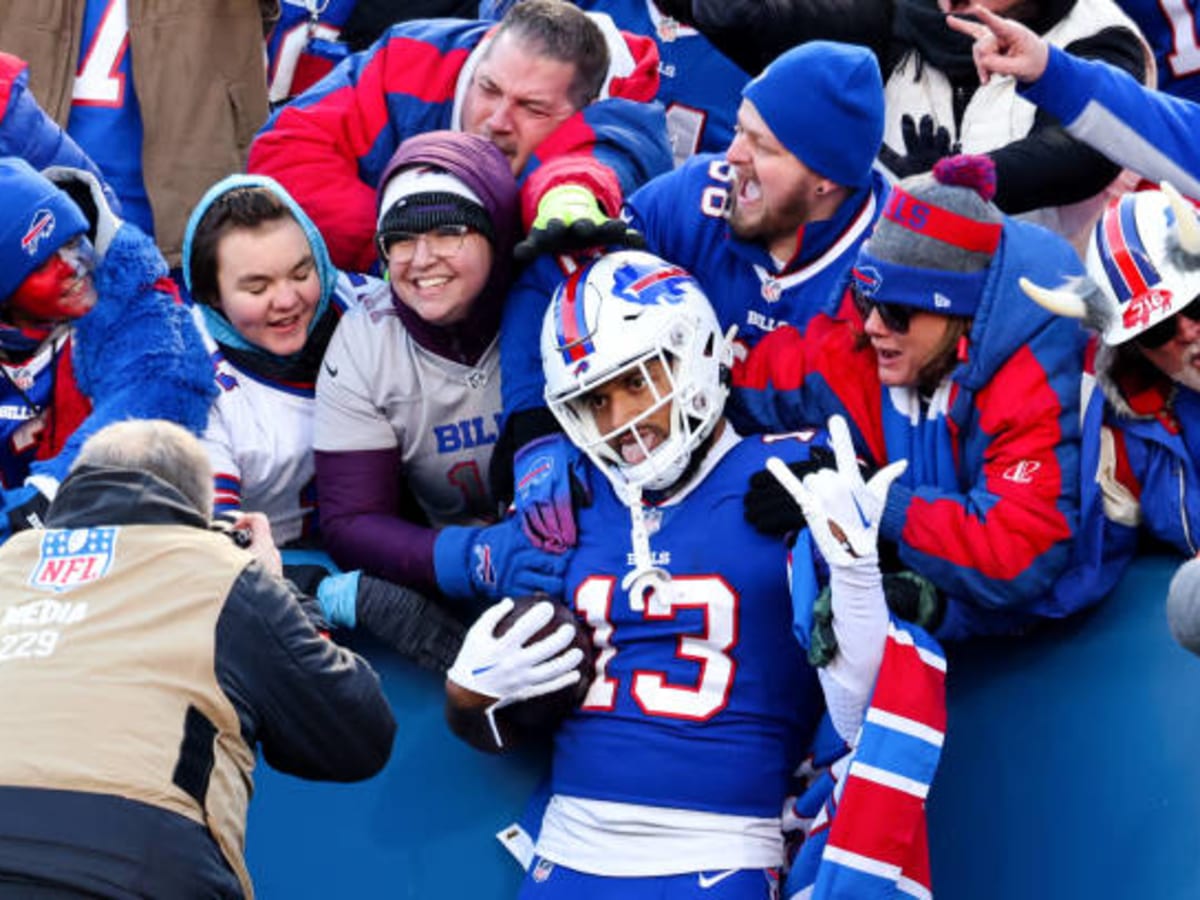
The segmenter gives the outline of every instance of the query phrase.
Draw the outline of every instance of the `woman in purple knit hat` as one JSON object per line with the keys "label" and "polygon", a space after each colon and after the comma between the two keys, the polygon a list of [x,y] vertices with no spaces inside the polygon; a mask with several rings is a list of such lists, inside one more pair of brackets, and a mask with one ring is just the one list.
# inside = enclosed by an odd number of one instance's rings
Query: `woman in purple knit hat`
{"label": "woman in purple knit hat", "polygon": [[[325,545],[338,564],[451,599],[466,616],[501,596],[560,589],[563,559],[530,547],[515,520],[501,521],[486,478],[501,411],[498,334],[502,305],[511,281],[510,259],[518,228],[517,188],[504,156],[483,137],[440,130],[405,140],[389,163],[378,189],[377,246],[388,275],[388,284],[343,318],[326,354],[318,382],[315,439],[317,477]],[[353,604],[325,596],[323,606],[335,623],[351,617]]]}

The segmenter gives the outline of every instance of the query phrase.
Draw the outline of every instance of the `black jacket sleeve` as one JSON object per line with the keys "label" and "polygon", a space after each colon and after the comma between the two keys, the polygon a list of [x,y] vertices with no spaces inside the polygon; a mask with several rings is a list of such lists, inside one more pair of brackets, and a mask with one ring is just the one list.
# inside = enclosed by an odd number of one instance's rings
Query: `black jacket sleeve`
{"label": "black jacket sleeve", "polygon": [[[1055,117],[1039,109],[1029,135],[989,153],[996,165],[997,183],[996,205],[1006,213],[1015,214],[1043,207],[1064,205],[1086,199],[1104,189],[1120,173],[1120,167],[1096,150],[1070,136]],[[1063,48],[1077,57],[1106,61],[1127,72],[1140,81],[1145,77],[1145,61],[1141,44],[1135,35],[1126,28],[1112,27]]]}
{"label": "black jacket sleeve", "polygon": [[670,6],[690,6],[690,23],[705,35],[723,53],[750,74],[756,74],[778,55],[797,44],[818,39],[860,44],[870,47],[881,60],[891,34],[892,0],[689,0],[675,0]]}
{"label": "black jacket sleeve", "polygon": [[219,684],[238,710],[244,737],[251,746],[260,741],[266,761],[280,771],[309,779],[352,781],[370,777],[382,769],[390,755],[396,724],[376,673],[365,660],[319,635],[291,589],[255,562],[248,565],[235,582],[216,626],[216,671]]}

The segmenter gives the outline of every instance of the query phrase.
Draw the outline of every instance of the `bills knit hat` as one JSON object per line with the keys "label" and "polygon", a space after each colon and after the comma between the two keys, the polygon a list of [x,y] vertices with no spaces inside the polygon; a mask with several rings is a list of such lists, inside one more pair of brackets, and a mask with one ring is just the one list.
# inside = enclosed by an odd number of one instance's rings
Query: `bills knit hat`
{"label": "bills knit hat", "polygon": [[884,130],[884,99],[882,78],[875,55],[865,47],[826,41],[810,41],[786,51],[743,88],[742,97],[750,101],[782,145],[816,173],[844,186],[859,187],[869,184],[872,165],[880,149]]}
{"label": "bills knit hat", "polygon": [[981,300],[989,266],[1002,237],[1004,216],[991,201],[996,191],[995,167],[989,156],[952,156],[938,161],[932,172],[907,179],[892,188],[873,233],[860,249],[852,273],[856,290],[880,302],[899,304],[947,315],[973,317]]}
{"label": "bills knit hat", "polygon": [[435,131],[412,137],[402,143],[386,167],[379,186],[377,230],[421,233],[443,225],[464,224],[483,234],[501,254],[509,253],[517,238],[517,187],[506,157],[494,144],[480,136],[450,131]]}
{"label": "bills knit hat", "polygon": [[61,247],[73,238],[87,232],[89,224],[83,213],[67,194],[37,172],[22,159],[14,157],[0,158],[0,195],[5,205],[5,213],[0,223],[0,303],[6,301],[29,275],[35,271]]}

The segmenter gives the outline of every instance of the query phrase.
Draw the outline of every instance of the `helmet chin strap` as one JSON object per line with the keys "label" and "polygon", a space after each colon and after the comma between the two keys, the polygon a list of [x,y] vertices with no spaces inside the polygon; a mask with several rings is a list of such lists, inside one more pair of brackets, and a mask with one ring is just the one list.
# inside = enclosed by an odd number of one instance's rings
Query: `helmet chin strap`
{"label": "helmet chin strap", "polygon": [[670,597],[673,590],[669,573],[665,569],[654,565],[649,542],[649,533],[646,523],[640,487],[628,484],[622,492],[624,501],[629,508],[631,517],[631,535],[634,563],[634,568],[622,579],[621,588],[629,593],[631,609],[638,612],[648,611],[652,614],[663,615],[669,614],[671,607]]}

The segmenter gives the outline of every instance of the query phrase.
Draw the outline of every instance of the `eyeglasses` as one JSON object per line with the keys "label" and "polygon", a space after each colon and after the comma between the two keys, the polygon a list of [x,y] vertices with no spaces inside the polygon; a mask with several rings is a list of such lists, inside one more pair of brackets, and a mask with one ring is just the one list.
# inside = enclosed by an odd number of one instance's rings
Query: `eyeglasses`
{"label": "eyeglasses", "polygon": [[377,234],[377,245],[381,254],[386,260],[396,263],[406,263],[411,261],[415,255],[419,241],[423,239],[429,254],[437,258],[446,259],[456,256],[461,250],[467,236],[473,232],[469,226],[461,224],[445,224],[424,232],[390,231]]}
{"label": "eyeglasses", "polygon": [[904,334],[908,331],[914,310],[908,306],[900,304],[880,302],[865,295],[857,286],[852,286],[851,291],[854,303],[857,310],[865,323],[873,310],[877,310],[883,323],[889,330],[898,334]]}
{"label": "eyeglasses", "polygon": [[1200,322],[1200,294],[1190,302],[1190,303],[1173,315],[1159,322],[1134,337],[1134,341],[1145,349],[1157,349],[1174,339],[1177,333],[1178,324],[1177,319],[1181,316],[1186,318],[1193,322]]}

